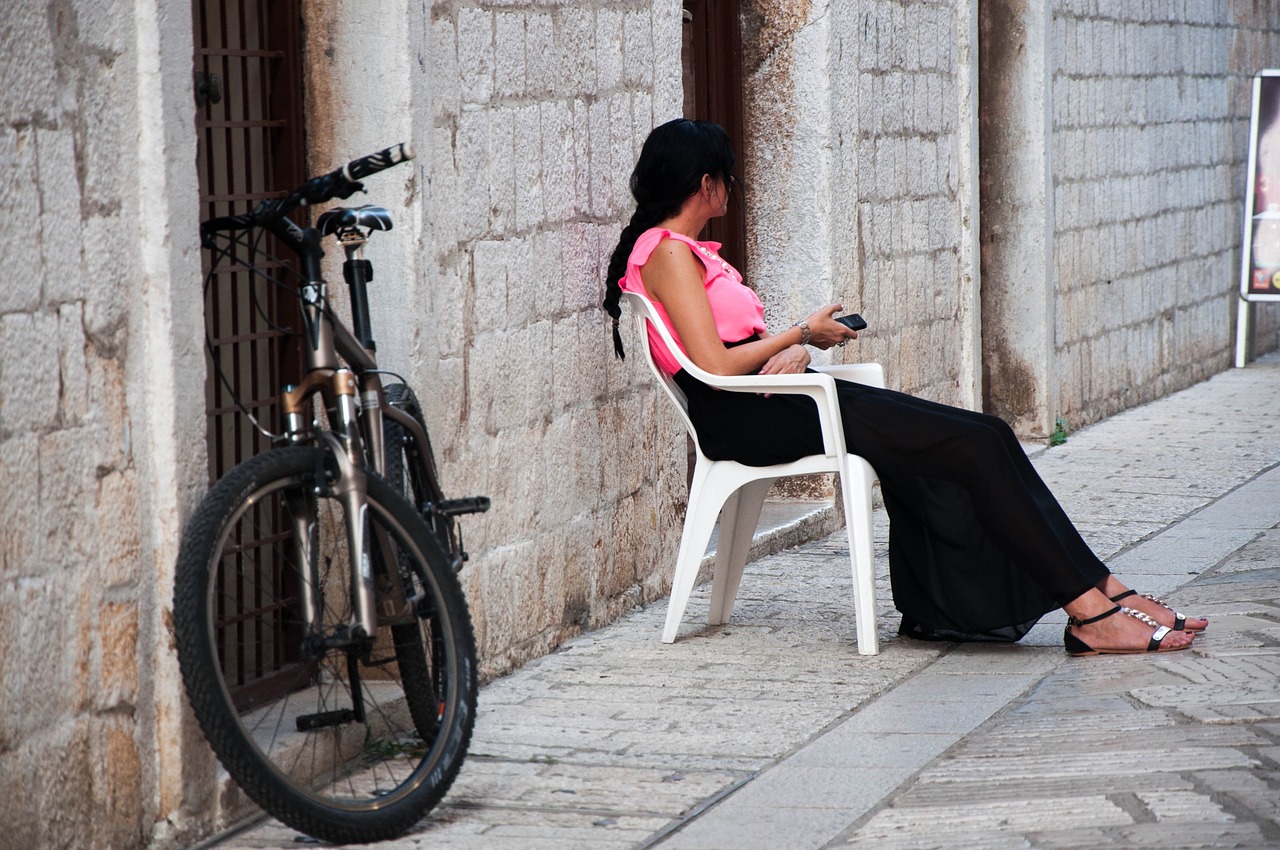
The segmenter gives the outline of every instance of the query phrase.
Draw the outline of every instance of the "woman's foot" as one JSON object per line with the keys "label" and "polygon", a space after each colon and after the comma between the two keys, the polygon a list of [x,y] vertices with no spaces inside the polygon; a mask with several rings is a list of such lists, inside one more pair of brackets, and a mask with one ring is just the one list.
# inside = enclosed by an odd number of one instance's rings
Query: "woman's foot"
{"label": "woman's foot", "polygon": [[1074,655],[1119,654],[1178,651],[1190,648],[1195,634],[1185,631],[1175,631],[1140,612],[1117,605],[1099,614],[1084,618],[1072,616],[1064,633],[1064,643],[1068,652]]}
{"label": "woman's foot", "polygon": [[1185,630],[1193,632],[1205,631],[1210,622],[1203,618],[1188,617],[1179,613],[1162,601],[1151,595],[1140,594],[1128,588],[1113,577],[1109,577],[1099,588],[1111,601],[1148,615],[1161,625],[1176,630]]}

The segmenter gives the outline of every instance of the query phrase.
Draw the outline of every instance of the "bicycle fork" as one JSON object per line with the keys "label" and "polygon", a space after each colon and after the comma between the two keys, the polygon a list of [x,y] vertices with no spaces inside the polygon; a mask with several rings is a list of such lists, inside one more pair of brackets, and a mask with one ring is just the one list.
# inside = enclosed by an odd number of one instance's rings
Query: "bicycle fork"
{"label": "bicycle fork", "polygon": [[293,514],[293,535],[299,563],[307,565],[301,572],[302,613],[310,635],[322,639],[319,630],[323,617],[319,565],[311,548],[314,535],[315,510],[309,508],[320,494],[337,497],[343,509],[350,565],[350,597],[352,605],[351,641],[370,643],[378,628],[377,597],[367,518],[367,488],[356,414],[356,379],[348,369],[321,369],[310,373],[300,385],[285,388],[283,405],[288,431],[295,440],[301,440],[307,433],[304,414],[305,402],[317,389],[335,401],[330,408],[332,431],[318,431],[318,436],[337,465],[336,475],[331,482],[327,470],[319,469],[315,477],[316,492],[297,498],[306,498],[310,504],[299,504]]}

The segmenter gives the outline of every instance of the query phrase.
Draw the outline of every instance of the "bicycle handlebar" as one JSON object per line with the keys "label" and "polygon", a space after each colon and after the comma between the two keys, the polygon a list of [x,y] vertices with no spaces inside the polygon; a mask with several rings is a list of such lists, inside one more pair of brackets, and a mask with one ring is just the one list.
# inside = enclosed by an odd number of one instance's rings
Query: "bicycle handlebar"
{"label": "bicycle handlebar", "polygon": [[383,150],[351,161],[344,166],[326,174],[312,178],[284,198],[263,201],[249,214],[218,217],[200,223],[201,243],[209,248],[213,233],[238,230],[256,226],[267,227],[277,222],[298,206],[319,204],[333,199],[344,199],[363,189],[361,179],[414,158],[414,152],[410,143],[401,143]]}

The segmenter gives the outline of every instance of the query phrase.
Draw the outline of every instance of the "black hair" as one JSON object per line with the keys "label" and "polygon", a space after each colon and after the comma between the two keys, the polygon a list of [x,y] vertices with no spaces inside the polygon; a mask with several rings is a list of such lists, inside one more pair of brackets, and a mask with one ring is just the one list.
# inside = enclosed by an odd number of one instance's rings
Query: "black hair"
{"label": "black hair", "polygon": [[639,236],[648,229],[675,215],[686,200],[700,189],[703,175],[731,182],[735,156],[726,132],[716,123],[682,118],[670,121],[654,129],[645,140],[637,163],[630,177],[630,188],[637,205],[611,256],[606,277],[606,293],[602,306],[612,318],[614,348],[617,358],[625,357],[618,327],[620,316],[621,281],[626,273],[627,261]]}

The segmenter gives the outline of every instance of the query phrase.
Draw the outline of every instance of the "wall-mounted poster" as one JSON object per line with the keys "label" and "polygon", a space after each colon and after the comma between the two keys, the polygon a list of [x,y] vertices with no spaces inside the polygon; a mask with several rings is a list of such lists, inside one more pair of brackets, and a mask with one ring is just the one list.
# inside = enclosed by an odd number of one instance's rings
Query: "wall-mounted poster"
{"label": "wall-mounted poster", "polygon": [[1236,365],[1243,366],[1246,359],[1250,325],[1250,301],[1280,301],[1280,70],[1258,71],[1253,80],[1248,177],[1246,191],[1240,289],[1237,326]]}
{"label": "wall-mounted poster", "polygon": [[1254,79],[1254,100],[1251,127],[1250,178],[1246,202],[1247,226],[1244,233],[1247,274],[1241,293],[1253,300],[1280,300],[1280,70],[1267,70],[1259,73]]}

